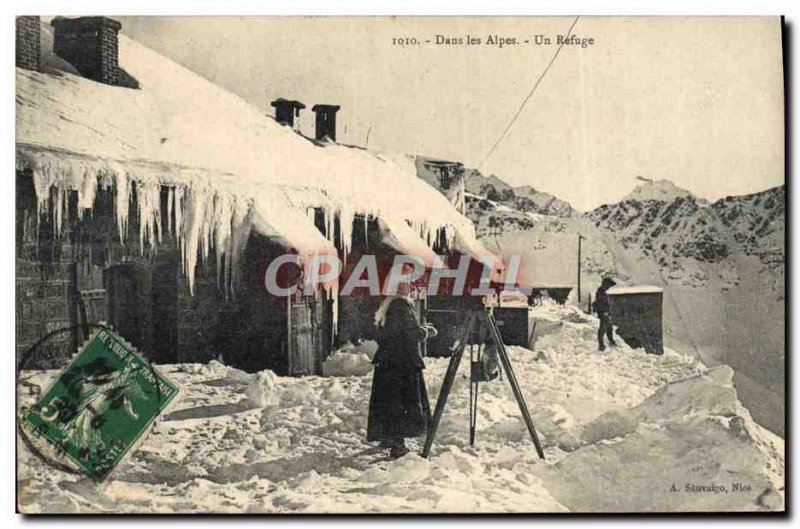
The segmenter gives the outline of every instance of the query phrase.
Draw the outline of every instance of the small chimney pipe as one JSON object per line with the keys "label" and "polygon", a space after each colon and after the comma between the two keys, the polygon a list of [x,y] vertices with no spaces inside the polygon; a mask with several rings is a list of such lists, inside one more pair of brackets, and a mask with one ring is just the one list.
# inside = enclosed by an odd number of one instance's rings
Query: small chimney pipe
{"label": "small chimney pipe", "polygon": [[275,108],[275,119],[278,123],[292,127],[294,127],[294,121],[295,117],[298,117],[301,110],[306,108],[304,104],[301,102],[293,100],[287,100],[283,98],[279,98],[271,102],[271,106]]}
{"label": "small chimney pipe", "polygon": [[312,111],[316,114],[315,136],[317,140],[323,140],[327,137],[332,141],[336,141],[336,113],[340,110],[340,106],[336,105],[319,104],[312,107]]}

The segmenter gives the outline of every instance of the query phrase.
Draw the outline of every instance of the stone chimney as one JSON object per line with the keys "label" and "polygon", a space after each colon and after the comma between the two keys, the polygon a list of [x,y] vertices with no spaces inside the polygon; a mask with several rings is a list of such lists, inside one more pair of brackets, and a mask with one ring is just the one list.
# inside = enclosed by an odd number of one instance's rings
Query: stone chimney
{"label": "stone chimney", "polygon": [[287,100],[283,98],[279,98],[271,102],[271,106],[275,108],[275,118],[278,123],[294,128],[294,121],[295,117],[299,117],[300,110],[301,110],[306,108],[304,104],[298,101],[292,100]]}
{"label": "stone chimney", "polygon": [[40,42],[40,16],[18,16],[16,19],[16,66],[22,68],[39,71],[41,67]]}
{"label": "stone chimney", "polygon": [[54,53],[70,63],[85,77],[101,83],[112,85],[118,85],[120,81],[120,70],[118,64],[118,33],[121,28],[121,24],[115,20],[100,16],[69,19],[62,17],[55,17],[50,24],[54,27]]}
{"label": "stone chimney", "polygon": [[341,106],[333,105],[318,104],[312,107],[312,111],[316,113],[316,119],[315,136],[317,140],[322,140],[328,137],[331,141],[336,141],[336,114],[339,110]]}

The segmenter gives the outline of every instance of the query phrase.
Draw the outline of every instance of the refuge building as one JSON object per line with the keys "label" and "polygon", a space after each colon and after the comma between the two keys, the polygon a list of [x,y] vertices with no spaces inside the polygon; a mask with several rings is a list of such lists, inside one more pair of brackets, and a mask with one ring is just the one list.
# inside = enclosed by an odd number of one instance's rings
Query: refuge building
{"label": "refuge building", "polygon": [[[316,105],[318,131],[312,139],[295,132],[291,118],[305,106],[294,100],[275,100],[279,121],[231,93],[120,33],[120,23],[104,17],[58,18],[43,24],[38,17],[18,17],[16,85],[16,335],[17,357],[29,367],[61,366],[96,324],[109,325],[156,363],[201,362],[220,357],[227,363],[247,370],[272,369],[281,374],[319,374],[325,357],[336,342],[357,335],[371,303],[362,299],[341,300],[337,290],[361,254],[376,255],[383,273],[395,254],[413,254],[432,267],[439,252],[455,259],[464,254],[483,259],[489,254],[476,239],[473,226],[441,193],[384,155],[335,142],[337,105]],[[301,288],[308,275],[303,265],[318,255],[336,255],[346,264],[342,279],[306,295]],[[297,254],[302,265],[282,268],[281,284],[296,287],[294,295],[277,298],[264,289],[264,272],[274,259],[287,253]]]}

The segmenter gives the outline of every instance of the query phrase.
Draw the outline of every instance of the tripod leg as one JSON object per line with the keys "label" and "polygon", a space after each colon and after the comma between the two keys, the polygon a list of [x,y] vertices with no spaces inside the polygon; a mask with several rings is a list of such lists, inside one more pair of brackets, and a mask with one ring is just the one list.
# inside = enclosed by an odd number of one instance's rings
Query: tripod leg
{"label": "tripod leg", "polygon": [[425,444],[421,455],[425,458],[429,457],[430,450],[434,439],[453,383],[465,348],[469,339],[474,316],[470,314],[465,323],[462,333],[460,342],[456,351],[454,351],[450,361],[438,396],[434,413],[428,428]]}
{"label": "tripod leg", "polygon": [[517,380],[514,373],[506,350],[495,321],[493,315],[485,312],[482,317],[485,324],[489,326],[491,336],[496,346],[502,364],[523,417],[524,421],[535,446],[538,454],[541,459],[545,459],[544,452],[537,434],[531,417]]}
{"label": "tripod leg", "polygon": [[481,364],[482,348],[483,346],[480,342],[477,346],[477,356],[473,357],[471,348],[470,383],[470,445],[474,447],[476,432],[478,409],[478,402],[480,378],[482,373]]}

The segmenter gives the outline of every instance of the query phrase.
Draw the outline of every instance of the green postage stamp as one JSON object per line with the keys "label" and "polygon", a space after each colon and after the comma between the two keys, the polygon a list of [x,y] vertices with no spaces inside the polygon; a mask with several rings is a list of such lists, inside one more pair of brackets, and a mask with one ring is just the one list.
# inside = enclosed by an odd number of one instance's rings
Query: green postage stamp
{"label": "green postage stamp", "polygon": [[43,396],[24,416],[24,421],[35,436],[43,438],[53,446],[58,454],[69,459],[88,475],[98,481],[105,479],[155,419],[178,393],[178,387],[161,375],[126,342],[108,330],[100,330],[89,339],[77,356],[60,374]]}

